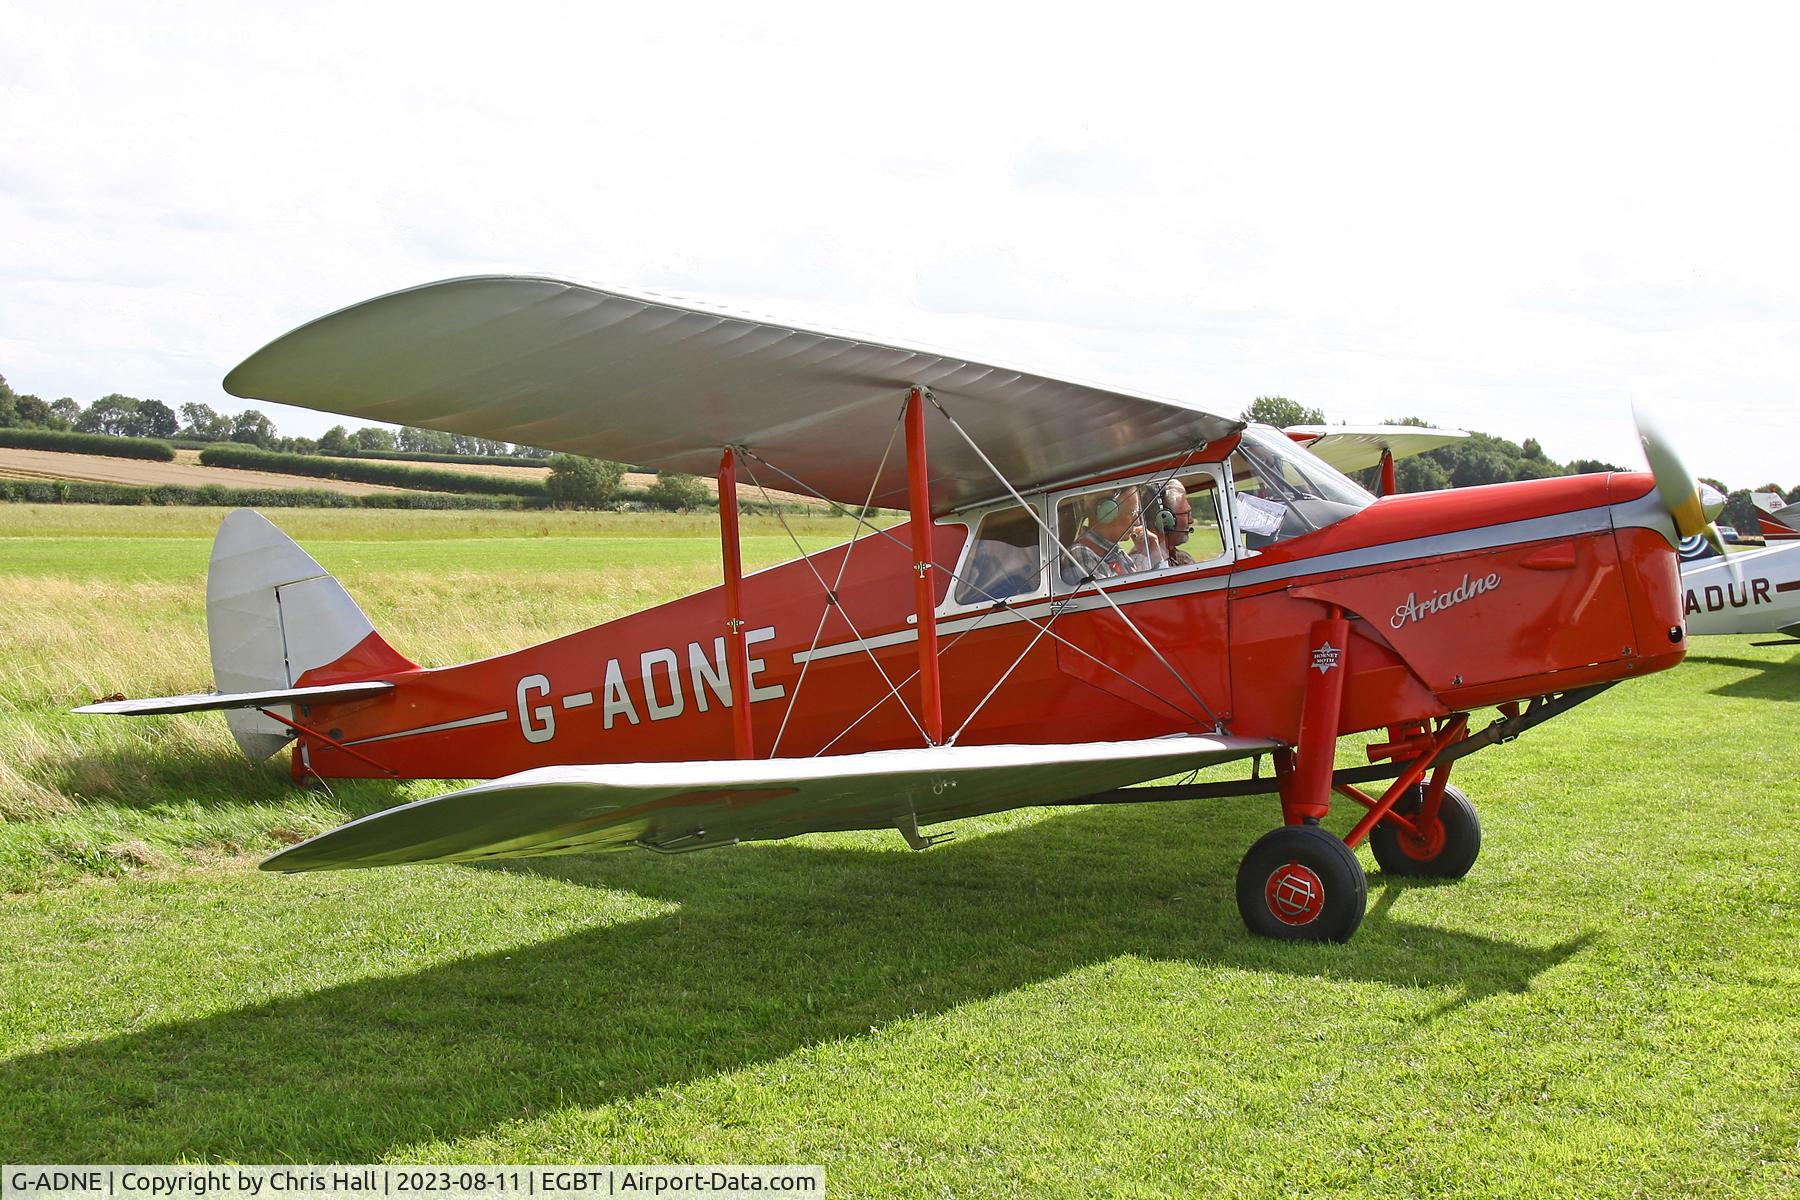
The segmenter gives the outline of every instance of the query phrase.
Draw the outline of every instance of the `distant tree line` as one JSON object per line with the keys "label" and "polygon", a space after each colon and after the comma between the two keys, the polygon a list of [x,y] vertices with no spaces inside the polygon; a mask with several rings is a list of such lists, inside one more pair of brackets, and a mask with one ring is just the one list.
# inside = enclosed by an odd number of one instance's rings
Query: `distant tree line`
{"label": "distant tree line", "polygon": [[203,403],[183,403],[177,411],[162,401],[112,393],[84,406],[68,396],[47,403],[39,396],[15,392],[0,376],[0,428],[30,428],[208,444],[233,442],[285,453],[337,455],[399,453],[451,456],[496,456],[541,462],[550,456],[545,449],[409,426],[394,430],[369,426],[352,431],[339,424],[317,438],[280,436],[269,416],[251,408],[231,416]]}
{"label": "distant tree line", "polygon": [[[373,457],[388,455],[442,462],[477,459],[536,463],[552,469],[546,487],[553,503],[567,507],[602,508],[623,498],[623,465],[489,439],[405,426],[398,429],[334,426],[318,438],[281,436],[267,415],[250,408],[231,416],[202,403],[183,403],[177,411],[161,401],[112,393],[84,406],[68,396],[47,402],[39,396],[15,392],[0,376],[0,429],[57,431],[202,444],[235,443],[286,454]],[[1548,457],[1535,437],[1519,443],[1476,431],[1468,439],[1396,463],[1396,483],[1401,492],[1414,492],[1625,469],[1618,465],[1588,458],[1560,464]],[[1326,423],[1324,412],[1280,396],[1259,396],[1243,410],[1242,418],[1281,427]],[[663,473],[645,495],[657,508],[699,508],[712,502],[704,483],[690,475]],[[1706,481],[1729,497],[1720,521],[1748,532],[1759,525],[1749,488],[1732,489],[1715,480]],[[1755,489],[1779,491],[1790,502],[1800,502],[1800,485],[1790,489],[1767,483]],[[1402,417],[1381,423],[1428,427],[1430,423],[1418,417]],[[1374,484],[1374,470],[1362,482]]]}
{"label": "distant tree line", "polygon": [[[206,448],[202,463],[376,482],[459,493],[480,492],[525,499],[546,497],[558,507],[601,509],[640,506],[667,510],[704,508],[714,503],[705,483],[692,475],[664,471],[643,490],[623,487],[624,464],[550,452],[531,446],[407,426],[398,429],[334,426],[317,439],[281,436],[267,415],[252,409],[230,416],[202,403],[183,403],[177,411],[161,401],[112,393],[84,407],[68,396],[49,403],[34,395],[18,393],[0,376],[0,445],[94,453],[107,444],[75,435],[131,440],[111,444],[143,450],[126,456],[167,459],[170,442]],[[357,464],[353,460],[387,458],[442,463],[472,462],[548,466],[551,473],[544,483],[514,478],[440,472],[375,463]],[[181,502],[168,497],[208,491],[165,488],[147,503]],[[64,493],[87,498],[92,489],[71,491],[64,484]],[[241,458],[252,449],[269,453],[269,457]],[[350,459],[336,466],[320,462],[321,458]]]}
{"label": "distant tree line", "polygon": [[[1640,465],[1629,468],[1595,459],[1578,459],[1563,464],[1549,458],[1534,437],[1519,443],[1473,430],[1469,438],[1396,462],[1396,484],[1400,492],[1416,492],[1581,474],[1646,469]],[[1280,428],[1303,424],[1326,424],[1324,413],[1281,396],[1265,396],[1256,398],[1241,414],[1241,419],[1266,423]],[[1750,491],[1775,490],[1792,502],[1800,502],[1800,484],[1790,490],[1771,483],[1752,488],[1731,488],[1716,480],[1705,480],[1729,498],[1718,520],[1745,532],[1754,532],[1759,526]],[[1431,427],[1431,423],[1416,416],[1385,420],[1381,424]],[[1378,469],[1370,469],[1360,481],[1373,490],[1378,478]]]}

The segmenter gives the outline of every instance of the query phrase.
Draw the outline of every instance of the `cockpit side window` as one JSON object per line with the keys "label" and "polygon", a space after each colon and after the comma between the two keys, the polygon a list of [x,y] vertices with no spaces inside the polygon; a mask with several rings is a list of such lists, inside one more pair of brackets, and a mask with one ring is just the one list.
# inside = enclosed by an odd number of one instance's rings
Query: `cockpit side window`
{"label": "cockpit side window", "polygon": [[1145,485],[1143,507],[1145,523],[1157,550],[1156,563],[1158,567],[1175,567],[1207,563],[1225,554],[1227,550],[1219,505],[1220,495],[1217,478],[1207,470],[1174,476],[1160,475]]}
{"label": "cockpit side window", "polygon": [[960,573],[954,597],[956,604],[978,605],[1042,591],[1044,575],[1038,522],[1026,508],[1015,506],[989,513],[980,521],[971,550]]}
{"label": "cockpit side window", "polygon": [[1157,568],[1142,518],[1142,494],[1138,483],[1111,483],[1060,499],[1056,507],[1058,536],[1070,553],[1059,562],[1060,581],[1071,588],[1095,581],[1105,582]]}

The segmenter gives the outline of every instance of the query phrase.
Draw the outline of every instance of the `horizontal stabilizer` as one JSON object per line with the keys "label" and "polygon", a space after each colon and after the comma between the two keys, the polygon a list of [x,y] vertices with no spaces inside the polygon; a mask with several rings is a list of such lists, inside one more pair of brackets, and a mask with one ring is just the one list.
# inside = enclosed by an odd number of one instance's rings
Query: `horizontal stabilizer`
{"label": "horizontal stabilizer", "polygon": [[1229,736],[1181,736],[1129,742],[917,748],[817,758],[566,766],[535,769],[364,817],[279,852],[263,862],[263,870],[296,871],[591,852],[631,846],[672,852],[831,830],[898,828],[1040,803],[1054,803],[1273,750],[1275,741]]}
{"label": "horizontal stabilizer", "polygon": [[293,703],[318,704],[369,697],[392,690],[395,684],[385,681],[360,681],[343,684],[236,693],[202,693],[189,695],[100,702],[73,709],[73,713],[91,715],[150,715],[240,709],[253,709]]}

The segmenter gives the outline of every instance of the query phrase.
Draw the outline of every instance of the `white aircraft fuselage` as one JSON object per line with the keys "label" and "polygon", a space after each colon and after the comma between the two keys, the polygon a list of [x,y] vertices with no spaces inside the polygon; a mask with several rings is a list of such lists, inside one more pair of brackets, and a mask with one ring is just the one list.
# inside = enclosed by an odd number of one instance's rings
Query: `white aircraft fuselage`
{"label": "white aircraft fuselage", "polygon": [[1690,636],[1769,633],[1780,632],[1800,638],[1800,541],[1730,556],[1739,573],[1735,581],[1725,559],[1716,557],[1683,564],[1681,573],[1687,626]]}

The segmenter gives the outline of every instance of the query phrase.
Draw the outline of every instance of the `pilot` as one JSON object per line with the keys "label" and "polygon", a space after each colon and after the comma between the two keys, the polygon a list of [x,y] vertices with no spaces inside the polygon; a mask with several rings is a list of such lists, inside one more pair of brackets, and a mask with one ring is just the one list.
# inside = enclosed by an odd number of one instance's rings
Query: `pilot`
{"label": "pilot", "polygon": [[1179,480],[1171,479],[1160,487],[1153,483],[1147,486],[1143,507],[1146,528],[1150,530],[1152,559],[1157,567],[1192,565],[1196,560],[1180,547],[1189,539],[1193,527],[1192,508],[1185,485]]}
{"label": "pilot", "polygon": [[[1140,524],[1140,507],[1137,487],[1128,486],[1112,493],[1102,493],[1089,497],[1083,527],[1069,549],[1081,569],[1065,561],[1062,572],[1066,584],[1079,584],[1088,579],[1105,580],[1149,569],[1151,563]],[[1120,543],[1138,529],[1134,550],[1128,552]]]}

